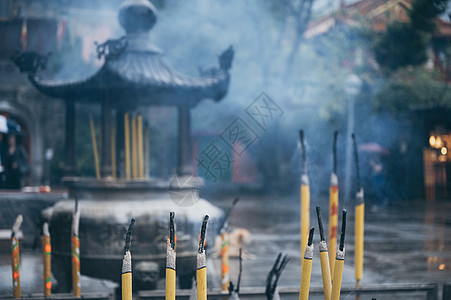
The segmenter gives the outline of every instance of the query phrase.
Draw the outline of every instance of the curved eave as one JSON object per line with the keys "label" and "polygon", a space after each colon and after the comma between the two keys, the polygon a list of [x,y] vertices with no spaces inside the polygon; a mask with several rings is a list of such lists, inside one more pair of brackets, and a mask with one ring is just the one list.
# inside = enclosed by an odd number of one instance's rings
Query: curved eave
{"label": "curved eave", "polygon": [[80,80],[69,81],[65,81],[50,79],[41,79],[37,76],[29,75],[29,79],[32,84],[42,93],[48,96],[57,98],[66,99],[78,99],[89,98],[88,96],[93,93],[96,87],[95,83],[98,72],[96,74]]}
{"label": "curved eave", "polygon": [[222,70],[211,76],[195,78],[184,75],[173,71],[171,75],[177,75],[166,80],[161,76],[157,78],[142,76],[135,77],[125,72],[112,68],[107,63],[95,74],[86,78],[76,81],[43,80],[36,76],[29,76],[30,81],[40,92],[51,97],[80,101],[99,102],[102,96],[107,96],[113,102],[118,105],[180,105],[187,104],[190,106],[194,106],[204,99],[211,99],[215,101],[221,100],[227,93],[229,85],[230,76],[228,72]]}

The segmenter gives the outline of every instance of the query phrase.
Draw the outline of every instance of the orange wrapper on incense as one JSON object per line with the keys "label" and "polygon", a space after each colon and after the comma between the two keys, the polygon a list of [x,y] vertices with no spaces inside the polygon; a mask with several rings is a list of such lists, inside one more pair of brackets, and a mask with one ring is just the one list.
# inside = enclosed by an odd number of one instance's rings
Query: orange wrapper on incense
{"label": "orange wrapper on incense", "polygon": [[14,298],[21,298],[20,275],[20,257],[19,253],[20,251],[18,235],[20,227],[22,223],[23,219],[22,215],[18,215],[12,228],[11,239],[11,255],[12,267],[13,289],[13,294]]}
{"label": "orange wrapper on incense", "polygon": [[51,279],[51,243],[49,229],[48,227],[48,223],[44,223],[43,228],[42,246],[43,246],[42,250],[43,256],[43,287],[44,285],[43,292],[45,297],[50,297],[51,295],[52,282]]}

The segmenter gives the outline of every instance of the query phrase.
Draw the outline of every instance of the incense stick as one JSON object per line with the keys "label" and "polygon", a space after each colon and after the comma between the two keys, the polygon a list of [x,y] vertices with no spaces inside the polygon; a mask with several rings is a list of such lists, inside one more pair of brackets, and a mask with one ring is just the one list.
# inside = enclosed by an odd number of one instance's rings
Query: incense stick
{"label": "incense stick", "polygon": [[332,289],[329,257],[327,246],[324,235],[323,225],[322,220],[321,210],[318,205],[316,208],[318,223],[320,234],[319,253],[320,251],[320,260],[322,275],[323,288],[325,297],[325,300],[330,300],[331,290]]}
{"label": "incense stick", "polygon": [[309,294],[310,282],[312,265],[313,255],[313,240],[314,228],[311,228],[309,232],[309,236],[306,248],[305,249],[302,265],[301,285],[300,289],[299,300],[308,300]]}
{"label": "incense stick", "polygon": [[[301,225],[300,228],[300,247],[301,255],[304,250],[306,246],[310,223],[310,198],[309,179],[307,175],[306,160],[306,154],[304,140],[304,134],[302,129],[299,133],[301,147],[302,157],[302,169],[300,193],[300,221]],[[301,269],[302,265],[303,260],[301,260]]]}
{"label": "incense stick", "polygon": [[23,218],[21,214],[19,214],[16,219],[11,231],[11,255],[12,267],[13,289],[13,294],[14,298],[21,298],[20,274],[20,251],[18,235],[19,235],[20,227],[23,221]]}
{"label": "incense stick", "polygon": [[169,235],[167,247],[166,270],[166,300],[175,300],[176,292],[176,255],[175,248],[176,244],[175,239],[175,213],[170,211]]}
{"label": "incense stick", "polygon": [[345,253],[344,244],[346,229],[346,218],[347,212],[344,208],[342,215],[342,223],[340,241],[339,249],[337,249],[335,260],[335,264],[332,285],[331,300],[339,300],[340,298],[341,287]]}
{"label": "incense stick", "polygon": [[51,295],[52,282],[51,279],[51,243],[48,223],[46,222],[43,226],[42,246],[43,264],[43,292],[45,297],[50,297]]}
{"label": "incense stick", "polygon": [[132,230],[134,226],[135,220],[136,219],[132,218],[129,225],[126,235],[125,241],[125,245],[123,251],[122,272],[121,278],[122,290],[122,300],[132,300],[132,261],[130,249],[131,247],[131,236]]}
{"label": "incense stick", "polygon": [[80,272],[80,243],[78,235],[79,233],[79,229],[80,211],[78,203],[78,199],[79,198],[75,197],[75,207],[72,220],[72,235],[71,239],[72,253],[72,283],[73,293],[74,297],[81,297]]}
{"label": "incense stick", "polygon": [[200,234],[198,251],[197,256],[197,269],[196,273],[197,277],[197,300],[207,300],[207,278],[206,261],[205,248],[204,244],[207,226],[207,224],[209,217],[207,214],[204,218],[201,228]]}
{"label": "incense stick", "polygon": [[355,206],[355,246],[355,268],[356,288],[360,288],[360,283],[363,273],[364,246],[364,216],[365,212],[364,210],[365,206],[364,199],[364,190],[361,184],[358,151],[357,145],[356,138],[354,134],[352,134],[353,141],[356,170],[357,188]]}

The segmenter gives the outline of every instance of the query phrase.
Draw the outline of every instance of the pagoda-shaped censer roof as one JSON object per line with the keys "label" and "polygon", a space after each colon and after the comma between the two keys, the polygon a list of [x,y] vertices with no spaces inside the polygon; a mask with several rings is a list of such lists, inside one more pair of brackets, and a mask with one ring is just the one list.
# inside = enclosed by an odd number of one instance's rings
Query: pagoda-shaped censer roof
{"label": "pagoda-shaped censer roof", "polygon": [[122,5],[119,12],[119,19],[121,26],[126,30],[126,35],[118,40],[110,40],[97,46],[98,57],[105,56],[105,62],[93,75],[73,80],[63,80],[55,78],[46,78],[38,72],[32,72],[29,76],[32,83],[43,93],[53,97],[68,99],[84,99],[91,102],[100,101],[100,95],[108,94],[108,98],[114,106],[141,105],[187,105],[192,107],[204,99],[212,99],[218,101],[226,95],[229,84],[229,73],[234,53],[232,47],[223,52],[219,58],[219,68],[211,69],[207,76],[199,77],[192,77],[181,73],[173,69],[165,59],[163,51],[151,43],[149,39],[149,32],[157,20],[157,10],[148,0],[127,0]]}

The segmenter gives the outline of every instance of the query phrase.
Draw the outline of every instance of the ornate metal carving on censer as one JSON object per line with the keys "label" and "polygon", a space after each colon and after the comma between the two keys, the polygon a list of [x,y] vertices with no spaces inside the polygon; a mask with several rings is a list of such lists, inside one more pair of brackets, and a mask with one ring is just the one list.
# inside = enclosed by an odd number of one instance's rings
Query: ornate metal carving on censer
{"label": "ornate metal carving on censer", "polygon": [[[154,287],[157,279],[164,274],[168,212],[174,210],[177,216],[177,272],[182,287],[191,287],[191,273],[194,269],[198,227],[205,213],[210,215],[209,232],[211,242],[223,216],[223,211],[198,196],[198,189],[203,180],[192,176],[191,168],[190,109],[204,99],[221,100],[227,93],[230,77],[229,73],[234,53],[232,46],[219,56],[219,67],[210,69],[197,78],[188,76],[174,70],[165,60],[163,52],[149,41],[148,33],[157,20],[157,12],[151,3],[145,0],[126,0],[119,10],[119,20],[126,33],[124,37],[97,45],[97,55],[104,58],[104,62],[98,71],[88,77],[64,80],[45,75],[40,69],[43,57],[35,56],[25,59],[29,53],[18,53],[14,60],[21,70],[29,73],[29,79],[38,90],[49,96],[64,99],[66,104],[66,176],[65,181],[69,191],[69,198],[44,211],[44,218],[50,219],[53,255],[52,270],[58,281],[60,291],[70,289],[70,235],[74,198],[78,197],[81,214],[79,226],[81,273],[87,275],[120,282],[123,239],[131,216],[136,219],[133,237],[133,254],[136,284],[147,288]],[[115,127],[117,134],[124,132],[124,119],[120,117],[129,112],[135,112],[139,106],[171,105],[178,110],[178,133],[178,158],[177,175],[186,185],[171,187],[171,191],[188,192],[198,198],[190,207],[178,206],[168,198],[169,179],[141,177],[137,180],[124,178],[112,173],[112,159],[110,147],[102,146],[101,161],[101,179],[72,177],[74,165],[75,107],[77,103],[98,102],[101,108],[101,133],[102,145],[110,145],[124,152],[124,145],[111,145],[111,129]]]}

